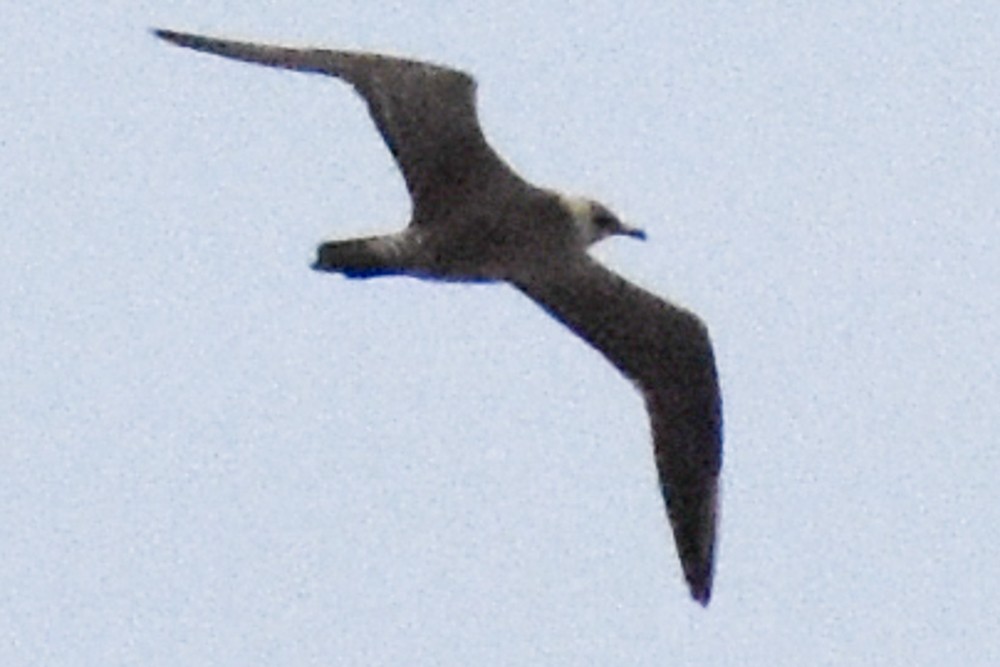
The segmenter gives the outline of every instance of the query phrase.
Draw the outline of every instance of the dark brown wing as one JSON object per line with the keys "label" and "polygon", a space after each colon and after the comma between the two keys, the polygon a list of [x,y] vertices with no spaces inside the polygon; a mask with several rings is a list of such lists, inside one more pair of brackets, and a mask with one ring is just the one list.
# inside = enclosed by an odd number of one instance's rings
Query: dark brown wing
{"label": "dark brown wing", "polygon": [[465,73],[441,66],[382,55],[357,52],[279,47],[212,38],[165,30],[154,30],[157,36],[178,45],[247,62],[337,77],[352,85],[365,100],[374,121],[401,170],[414,203],[414,220],[431,220],[438,207],[457,196],[474,191],[497,176],[509,177],[514,175],[487,143],[478,122],[475,101],[475,81]]}
{"label": "dark brown wing", "polygon": [[651,421],[655,458],[662,490],[682,566],[693,597],[705,606],[711,595],[717,513],[718,484],[722,454],[721,400],[711,345],[704,325],[694,316],[633,285],[585,255],[578,260],[549,266],[539,274],[516,281],[516,286],[599,351],[638,386],[643,395]]}

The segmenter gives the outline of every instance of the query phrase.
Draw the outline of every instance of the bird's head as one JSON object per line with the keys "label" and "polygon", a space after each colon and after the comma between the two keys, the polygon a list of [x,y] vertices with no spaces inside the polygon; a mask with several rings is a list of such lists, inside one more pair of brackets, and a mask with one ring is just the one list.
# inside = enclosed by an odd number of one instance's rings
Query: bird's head
{"label": "bird's head", "polygon": [[561,196],[563,204],[569,212],[586,247],[614,235],[626,236],[642,240],[646,240],[646,233],[641,229],[629,226],[625,224],[605,206],[593,200],[581,197]]}

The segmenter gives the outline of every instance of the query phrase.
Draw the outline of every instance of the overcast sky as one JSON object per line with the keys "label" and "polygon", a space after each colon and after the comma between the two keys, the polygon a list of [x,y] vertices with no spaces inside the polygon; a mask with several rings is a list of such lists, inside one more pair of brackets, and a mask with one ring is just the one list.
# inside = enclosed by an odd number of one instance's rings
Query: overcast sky
{"label": "overcast sky", "polygon": [[[759,3],[706,10],[703,3],[539,2],[250,2],[7,3],[0,15],[0,659],[3,665],[976,665],[1000,664],[1000,447],[1000,5],[941,2],[843,10],[844,3]],[[724,394],[726,430],[721,536],[713,601],[703,610],[686,593],[656,482],[646,417],[639,395],[598,355],[509,287],[436,285],[403,279],[353,281],[308,270],[317,241],[401,228],[409,212],[404,184],[358,97],[336,80],[267,70],[171,47],[148,35],[150,25],[277,42],[384,50],[457,65],[478,76],[481,120],[492,143],[524,176],[540,184],[592,195],[650,234],[649,241],[608,240],[594,254],[634,281],[701,314],[713,335]]]}

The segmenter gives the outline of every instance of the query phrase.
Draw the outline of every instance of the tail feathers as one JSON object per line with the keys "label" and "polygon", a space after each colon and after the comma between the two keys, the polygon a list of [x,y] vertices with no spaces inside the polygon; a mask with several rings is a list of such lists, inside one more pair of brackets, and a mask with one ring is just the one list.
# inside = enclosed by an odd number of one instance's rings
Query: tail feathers
{"label": "tail feathers", "polygon": [[318,247],[317,258],[312,266],[313,270],[343,274],[348,277],[359,278],[401,274],[405,272],[405,267],[401,264],[398,244],[388,237],[375,237],[373,238],[326,242]]}

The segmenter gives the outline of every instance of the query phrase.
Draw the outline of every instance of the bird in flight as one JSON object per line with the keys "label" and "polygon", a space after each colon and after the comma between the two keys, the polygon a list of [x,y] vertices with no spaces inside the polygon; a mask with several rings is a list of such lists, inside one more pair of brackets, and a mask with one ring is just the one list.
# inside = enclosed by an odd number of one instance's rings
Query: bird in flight
{"label": "bird in flight", "polygon": [[650,418],[655,463],[683,572],[693,598],[706,606],[711,596],[722,454],[721,400],[712,348],[706,328],[696,316],[631,283],[594,260],[587,252],[590,245],[615,234],[644,239],[644,232],[625,223],[595,200],[565,195],[530,184],[513,171],[487,142],[477,119],[474,79],[464,72],[434,64],[373,53],[254,44],[157,29],[154,34],[174,44],[246,62],[336,77],[351,85],[366,102],[372,118],[401,170],[412,202],[411,221],[403,231],[387,235],[325,242],[319,246],[313,269],[352,277],[403,276],[445,281],[506,282],[526,295],[602,354],[641,391]]}

